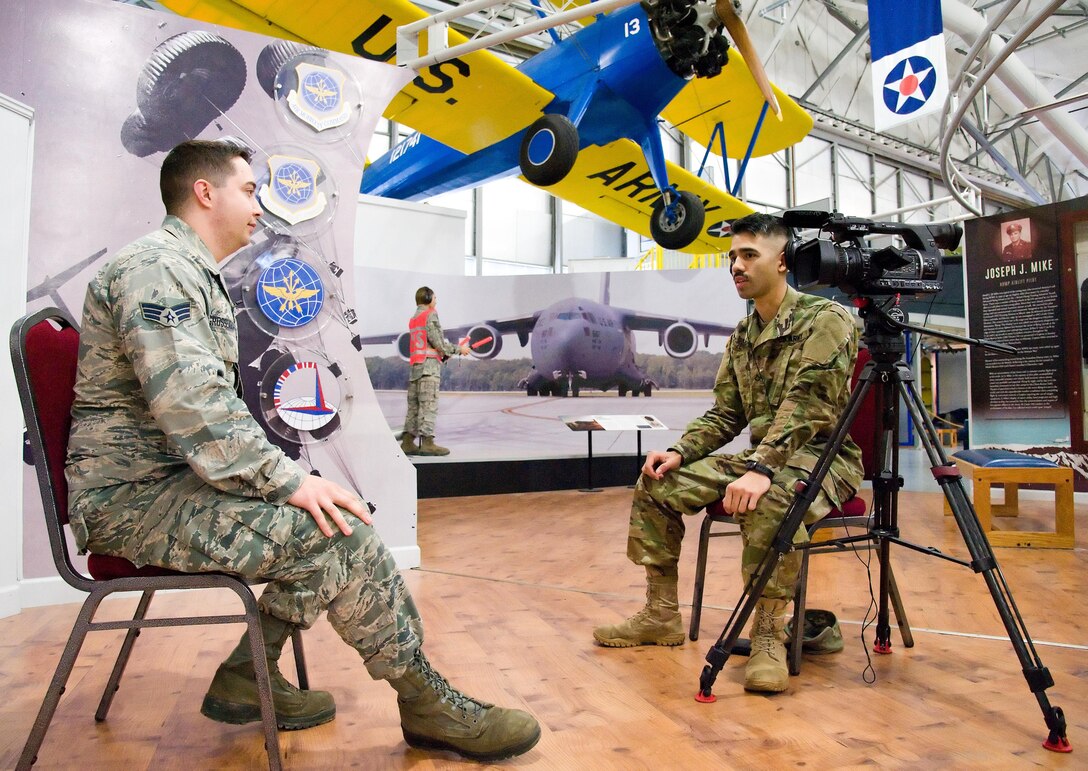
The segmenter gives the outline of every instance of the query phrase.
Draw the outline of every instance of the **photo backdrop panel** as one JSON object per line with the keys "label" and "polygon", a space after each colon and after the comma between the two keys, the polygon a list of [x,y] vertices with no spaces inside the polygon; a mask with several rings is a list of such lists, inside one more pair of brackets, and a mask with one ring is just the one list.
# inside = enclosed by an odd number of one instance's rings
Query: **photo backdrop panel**
{"label": "photo backdrop panel", "polygon": [[[247,403],[272,439],[303,465],[352,488],[377,505],[376,526],[402,566],[417,565],[414,470],[392,441],[360,355],[352,253],[356,194],[370,137],[382,110],[411,74],[390,66],[112,2],[85,0],[41,0],[0,6],[0,40],[5,66],[0,69],[0,90],[35,110],[34,161],[27,310],[58,304],[79,319],[87,282],[120,247],[158,227],[164,214],[158,194],[158,172],[165,153],[184,138],[235,138],[251,147],[264,215],[253,243],[221,266],[237,309]],[[26,468],[24,578],[53,574],[32,469]]]}
{"label": "photo backdrop panel", "polygon": [[[391,431],[400,432],[405,417],[408,364],[405,358],[408,321],[414,311],[415,289],[425,285],[436,291],[438,312],[448,338],[473,345],[473,357],[455,357],[445,363],[436,430],[437,442],[452,449],[451,461],[580,456],[587,452],[586,436],[570,430],[562,419],[583,414],[638,414],[656,417],[670,429],[642,435],[643,450],[663,449],[678,438],[685,425],[712,405],[711,391],[727,335],[747,311],[724,269],[489,277],[438,276],[369,268],[357,280],[364,353]],[[638,442],[633,432],[607,432],[594,436],[594,453],[634,453]]]}

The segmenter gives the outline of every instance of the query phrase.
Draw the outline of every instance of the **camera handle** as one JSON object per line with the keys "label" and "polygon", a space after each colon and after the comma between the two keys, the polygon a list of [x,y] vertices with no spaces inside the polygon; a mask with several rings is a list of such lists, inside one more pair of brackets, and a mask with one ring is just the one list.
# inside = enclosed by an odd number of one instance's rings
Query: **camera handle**
{"label": "camera handle", "polygon": [[[868,533],[821,542],[820,547],[872,541],[880,557],[879,599],[874,648],[878,653],[890,653],[889,595],[891,575],[889,567],[890,545],[895,544],[970,568],[984,578],[1031,690],[1038,702],[1050,735],[1042,745],[1048,750],[1066,752],[1072,750],[1066,735],[1066,720],[1060,707],[1051,705],[1045,691],[1054,684],[1051,674],[1041,661],[965,489],[958,467],[949,461],[914,383],[913,374],[903,359],[905,345],[901,330],[910,329],[1003,351],[1015,351],[1011,346],[931,331],[891,317],[869,298],[859,298],[860,313],[865,321],[863,336],[873,358],[864,367],[845,409],[808,480],[799,482],[781,525],[763,559],[750,580],[718,640],[708,652],[695,699],[702,702],[713,702],[712,687],[782,557],[794,548],[792,538],[814,500],[869,391],[876,387],[877,429],[876,446],[880,467],[873,481],[872,523]],[[931,472],[947,500],[971,558],[969,562],[943,554],[936,548],[917,545],[900,538],[897,516],[898,491],[904,483],[898,472],[898,433],[900,397],[920,430],[919,437],[931,463]]]}

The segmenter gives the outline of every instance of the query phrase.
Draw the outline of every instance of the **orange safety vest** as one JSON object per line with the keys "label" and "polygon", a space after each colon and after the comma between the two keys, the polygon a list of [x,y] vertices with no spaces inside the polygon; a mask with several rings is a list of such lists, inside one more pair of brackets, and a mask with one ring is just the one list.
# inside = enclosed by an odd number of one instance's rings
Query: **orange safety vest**
{"label": "orange safety vest", "polygon": [[427,322],[434,308],[427,308],[422,312],[410,319],[409,324],[410,341],[409,350],[410,354],[409,361],[411,365],[423,363],[428,357],[441,360],[443,355],[429,345],[427,338]]}

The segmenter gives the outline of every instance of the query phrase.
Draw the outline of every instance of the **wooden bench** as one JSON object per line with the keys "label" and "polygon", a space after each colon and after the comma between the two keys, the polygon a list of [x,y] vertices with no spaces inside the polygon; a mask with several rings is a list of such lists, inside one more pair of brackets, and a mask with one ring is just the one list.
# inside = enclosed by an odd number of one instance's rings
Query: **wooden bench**
{"label": "wooden bench", "polygon": [[[974,506],[983,530],[992,546],[1008,546],[1073,549],[1075,538],[1074,529],[1073,470],[1042,458],[1004,450],[982,449],[959,451],[952,456],[964,478],[972,480]],[[1015,517],[1019,515],[1018,494],[1020,484],[1034,484],[1052,486],[1055,492],[1055,528],[1054,532],[1044,531],[994,530],[993,517]],[[1002,485],[1004,489],[1004,504],[992,505],[991,485]],[[951,511],[946,499],[944,506],[945,514],[951,516]]]}

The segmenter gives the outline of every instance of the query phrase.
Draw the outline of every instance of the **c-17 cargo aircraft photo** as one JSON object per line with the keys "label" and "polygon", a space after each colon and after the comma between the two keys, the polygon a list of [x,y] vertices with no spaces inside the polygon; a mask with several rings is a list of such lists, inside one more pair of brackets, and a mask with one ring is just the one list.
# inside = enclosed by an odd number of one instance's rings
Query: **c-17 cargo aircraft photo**
{"label": "c-17 cargo aircraft photo", "polygon": [[[551,46],[514,68],[486,50],[457,51],[472,45],[453,30],[441,46],[432,43],[446,28],[430,26],[427,45],[439,51],[402,62],[396,29],[429,19],[425,12],[406,0],[163,0],[166,6],[191,18],[238,27],[385,62],[394,61],[410,66],[420,74],[393,99],[384,116],[417,130],[364,170],[361,192],[413,201],[520,172],[523,178],[606,219],[650,237],[664,247],[696,253],[727,252],[731,221],[753,210],[737,198],[739,178],[728,193],[664,159],[658,116],[715,153],[743,160],[772,153],[798,142],[812,127],[812,117],[768,81],[732,0],[677,0],[602,0],[597,4],[576,0],[561,7],[588,16],[579,30]],[[495,4],[485,0],[463,4],[435,17],[440,22]],[[727,29],[739,52],[730,48],[722,32]],[[593,6],[613,11],[591,16]],[[763,120],[770,109],[779,119]]]}
{"label": "c-17 cargo aircraft photo", "polygon": [[[654,384],[636,365],[634,331],[658,332],[658,344],[673,358],[688,358],[697,351],[700,335],[706,347],[712,335],[729,336],[735,327],[671,316],[652,314],[612,306],[609,301],[609,281],[606,273],[600,302],[578,297],[561,299],[530,315],[490,320],[444,329],[447,338],[456,343],[466,342],[475,359],[493,359],[502,351],[504,335],[515,334],[522,348],[529,344],[533,368],[519,384],[530,395],[579,396],[581,387],[595,387],[605,392],[616,387],[620,396],[652,395]],[[409,332],[398,332],[361,337],[361,345],[394,343],[400,356],[408,360]]]}

